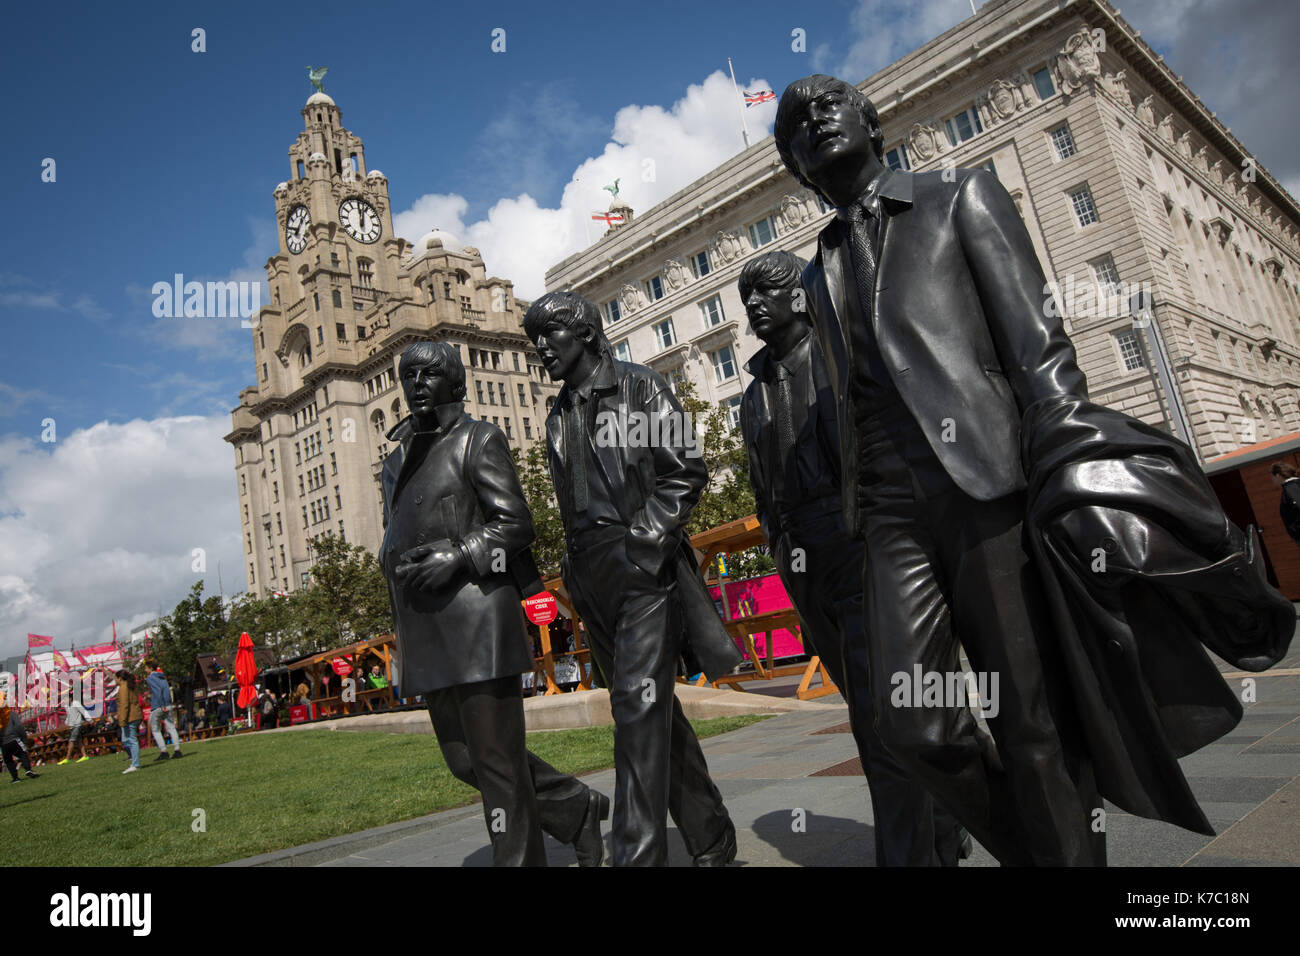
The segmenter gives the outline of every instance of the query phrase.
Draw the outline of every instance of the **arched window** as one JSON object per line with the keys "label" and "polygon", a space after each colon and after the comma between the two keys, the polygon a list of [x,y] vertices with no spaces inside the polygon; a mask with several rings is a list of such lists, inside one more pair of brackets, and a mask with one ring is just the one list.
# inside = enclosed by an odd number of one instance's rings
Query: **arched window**
{"label": "arched window", "polygon": [[371,289],[373,285],[373,280],[372,261],[365,258],[357,258],[358,276],[358,283],[361,288]]}
{"label": "arched window", "polygon": [[392,415],[395,421],[398,420],[402,417],[401,410],[400,399],[394,399],[391,408]]}
{"label": "arched window", "polygon": [[387,433],[384,411],[381,409],[376,409],[371,416],[371,423],[377,438],[382,440]]}

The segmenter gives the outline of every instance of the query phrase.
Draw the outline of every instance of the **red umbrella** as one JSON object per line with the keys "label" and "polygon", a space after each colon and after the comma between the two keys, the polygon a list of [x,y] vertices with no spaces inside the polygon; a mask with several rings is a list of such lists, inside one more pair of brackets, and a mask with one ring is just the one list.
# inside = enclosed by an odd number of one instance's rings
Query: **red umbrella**
{"label": "red umbrella", "polygon": [[236,657],[235,668],[236,678],[240,685],[240,690],[237,700],[237,705],[241,708],[249,708],[256,699],[258,693],[253,685],[258,673],[254,657],[254,645],[248,634],[244,632],[241,636]]}

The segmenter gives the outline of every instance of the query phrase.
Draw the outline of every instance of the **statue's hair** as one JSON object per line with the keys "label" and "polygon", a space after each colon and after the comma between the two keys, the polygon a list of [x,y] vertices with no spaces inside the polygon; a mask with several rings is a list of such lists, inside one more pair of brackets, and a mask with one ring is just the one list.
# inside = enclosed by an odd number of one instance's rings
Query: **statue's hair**
{"label": "statue's hair", "polygon": [[796,125],[813,100],[827,92],[835,91],[843,94],[850,104],[857,108],[871,133],[871,143],[877,157],[883,159],[883,135],[877,111],[871,100],[851,84],[825,74],[814,74],[790,83],[780,98],[774,126],[774,136],[778,152],[786,168],[800,183],[821,195],[820,190],[803,176],[790,150],[790,144]]}
{"label": "statue's hair", "polygon": [[612,347],[602,330],[600,314],[595,305],[579,294],[571,291],[559,291],[545,294],[533,302],[525,314],[523,322],[525,333],[532,340],[536,342],[548,320],[554,319],[566,327],[580,334],[589,328],[592,333],[591,343],[602,356],[612,356]]}
{"label": "statue's hair", "polygon": [[412,361],[426,361],[448,379],[452,386],[453,399],[462,400],[466,394],[466,375],[458,345],[443,341],[420,340],[403,349],[399,362],[399,378],[402,368]]}
{"label": "statue's hair", "polygon": [[739,293],[743,304],[755,286],[762,285],[785,289],[799,288],[802,283],[802,272],[807,263],[796,255],[786,250],[774,250],[749,260],[741,271],[738,282]]}

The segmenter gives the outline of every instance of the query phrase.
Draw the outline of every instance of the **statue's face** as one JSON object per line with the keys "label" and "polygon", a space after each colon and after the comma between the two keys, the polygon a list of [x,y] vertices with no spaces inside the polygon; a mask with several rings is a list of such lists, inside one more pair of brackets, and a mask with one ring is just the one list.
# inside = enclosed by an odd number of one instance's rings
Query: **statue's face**
{"label": "statue's face", "polygon": [[558,318],[549,318],[537,337],[534,344],[542,361],[552,381],[567,380],[581,362],[588,348],[586,340],[580,332],[565,325]]}
{"label": "statue's face", "polygon": [[401,367],[401,381],[407,405],[414,415],[426,415],[432,413],[437,406],[454,401],[452,382],[445,374],[443,369],[428,359],[415,358],[402,362]]}
{"label": "statue's face", "polygon": [[755,335],[766,342],[777,340],[795,323],[802,320],[794,308],[794,289],[782,288],[772,285],[758,283],[751,289],[744,302],[750,326]]}
{"label": "statue's face", "polygon": [[871,140],[871,130],[867,127],[859,110],[839,90],[828,90],[811,100],[796,125],[790,144],[790,152],[804,177],[819,187],[824,186],[828,173],[848,158],[859,158],[860,163],[869,162],[874,155]]}

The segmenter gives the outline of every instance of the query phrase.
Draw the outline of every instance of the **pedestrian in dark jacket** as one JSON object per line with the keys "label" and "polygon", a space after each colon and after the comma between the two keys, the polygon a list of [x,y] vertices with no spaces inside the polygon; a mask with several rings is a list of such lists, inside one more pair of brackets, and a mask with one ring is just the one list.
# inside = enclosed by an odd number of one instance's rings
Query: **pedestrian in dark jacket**
{"label": "pedestrian in dark jacket", "polygon": [[0,719],[3,723],[3,761],[12,778],[11,782],[16,783],[20,780],[17,769],[17,761],[21,762],[26,778],[36,778],[40,775],[32,770],[28,753],[29,739],[17,708],[3,707],[0,711]]}
{"label": "pedestrian in dark jacket", "polygon": [[1270,470],[1273,481],[1281,490],[1280,513],[1283,524],[1292,539],[1300,545],[1300,471],[1285,462],[1274,462]]}

